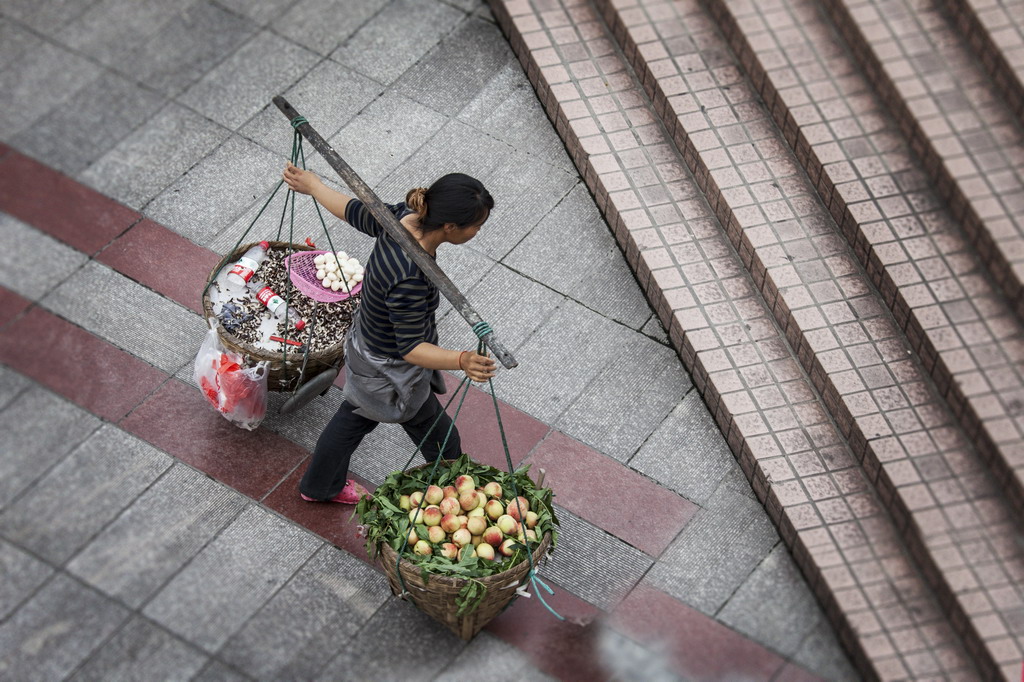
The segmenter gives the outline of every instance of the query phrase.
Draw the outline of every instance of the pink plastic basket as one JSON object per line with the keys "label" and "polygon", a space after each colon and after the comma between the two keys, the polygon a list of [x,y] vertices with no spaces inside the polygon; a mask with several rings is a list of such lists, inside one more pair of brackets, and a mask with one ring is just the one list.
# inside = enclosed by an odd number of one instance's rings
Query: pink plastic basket
{"label": "pink plastic basket", "polygon": [[284,258],[284,264],[286,268],[290,268],[290,278],[293,284],[304,294],[314,300],[321,302],[338,302],[346,299],[360,291],[362,287],[362,282],[358,282],[349,293],[343,289],[337,291],[323,287],[321,283],[316,276],[317,268],[314,262],[316,256],[325,253],[325,251],[298,251]]}

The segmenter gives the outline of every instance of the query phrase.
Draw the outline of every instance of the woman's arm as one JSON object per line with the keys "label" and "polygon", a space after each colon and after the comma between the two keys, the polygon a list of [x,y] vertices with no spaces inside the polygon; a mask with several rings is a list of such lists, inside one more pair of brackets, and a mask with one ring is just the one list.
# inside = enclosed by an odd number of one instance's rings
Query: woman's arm
{"label": "woman's arm", "polygon": [[487,356],[478,354],[474,351],[458,351],[445,349],[431,343],[421,342],[403,356],[404,360],[412,364],[430,369],[457,370],[463,370],[472,381],[484,382],[495,375],[496,366],[494,360]]}
{"label": "woman's arm", "polygon": [[314,172],[298,168],[289,162],[283,173],[283,179],[290,189],[302,194],[310,195],[315,199],[331,213],[340,219],[345,220],[347,206],[352,197],[327,187]]}

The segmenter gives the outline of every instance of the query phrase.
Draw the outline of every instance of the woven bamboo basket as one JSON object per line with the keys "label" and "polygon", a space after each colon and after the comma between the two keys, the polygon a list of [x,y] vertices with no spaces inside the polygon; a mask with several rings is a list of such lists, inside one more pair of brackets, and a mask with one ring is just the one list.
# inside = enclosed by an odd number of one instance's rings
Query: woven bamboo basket
{"label": "woven bamboo basket", "polygon": [[[289,350],[286,364],[282,352],[272,352],[245,342],[218,326],[219,338],[227,349],[256,361],[267,361],[269,370],[267,382],[269,391],[290,392],[298,387],[304,359],[304,353]],[[344,345],[344,334],[335,344],[316,352],[310,352],[305,370],[301,377],[303,383],[327,370],[335,367],[340,368],[343,363]],[[222,268],[235,261],[258,241],[247,244],[243,244],[223,258],[212,270],[209,280],[213,280]],[[268,241],[272,249],[286,249],[290,247],[295,251],[307,251],[313,249],[305,244],[291,244],[279,241]],[[206,318],[214,316],[212,305],[208,292],[204,290],[202,302]]]}
{"label": "woven bamboo basket", "polygon": [[[461,616],[457,615],[456,598],[467,581],[463,578],[431,574],[427,582],[423,581],[419,567],[403,559],[397,567],[401,572],[407,592],[407,598],[428,615],[444,625],[464,640],[470,640],[494,618],[506,608],[516,595],[516,590],[527,578],[531,563],[525,560],[504,572],[475,579],[486,587],[486,591],[477,608]],[[397,552],[387,544],[383,544],[378,556],[394,594],[402,595],[402,585],[396,572]],[[550,533],[546,533],[533,553],[533,563],[536,567],[549,549],[551,538]]]}

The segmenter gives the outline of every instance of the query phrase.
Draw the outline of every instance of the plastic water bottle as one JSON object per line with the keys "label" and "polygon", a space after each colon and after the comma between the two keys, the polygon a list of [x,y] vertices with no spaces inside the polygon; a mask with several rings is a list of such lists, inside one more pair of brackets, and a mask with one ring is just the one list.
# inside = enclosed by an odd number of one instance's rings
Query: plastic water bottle
{"label": "plastic water bottle", "polygon": [[278,295],[263,282],[255,280],[251,280],[246,283],[246,287],[253,296],[267,307],[273,317],[282,323],[286,319],[293,325],[296,330],[302,330],[306,322],[292,309],[286,304],[285,300]]}
{"label": "plastic water bottle", "polygon": [[263,241],[249,248],[238,261],[234,263],[226,277],[227,282],[234,290],[240,290],[244,288],[267,255],[269,245],[268,241]]}

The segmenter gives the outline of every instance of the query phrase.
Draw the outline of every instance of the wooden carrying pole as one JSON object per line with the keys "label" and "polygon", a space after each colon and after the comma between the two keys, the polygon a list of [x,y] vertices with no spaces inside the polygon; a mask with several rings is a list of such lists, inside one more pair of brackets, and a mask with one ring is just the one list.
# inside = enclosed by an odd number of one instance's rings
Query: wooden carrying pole
{"label": "wooden carrying pole", "polygon": [[[454,284],[369,187],[309,123],[303,119],[296,129],[314,148],[338,174],[355,195],[366,207],[392,238],[396,240],[426,276],[458,311],[471,327],[483,320]],[[499,342],[492,332],[485,335],[481,340],[505,368],[512,368],[518,365],[512,354]],[[275,96],[272,101],[291,122],[301,115],[281,96]]]}

